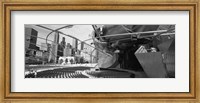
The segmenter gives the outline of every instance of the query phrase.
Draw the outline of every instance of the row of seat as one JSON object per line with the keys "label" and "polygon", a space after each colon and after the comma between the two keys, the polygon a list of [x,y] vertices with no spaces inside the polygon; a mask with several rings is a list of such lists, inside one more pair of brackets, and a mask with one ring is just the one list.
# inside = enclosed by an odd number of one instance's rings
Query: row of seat
{"label": "row of seat", "polygon": [[[26,75],[25,74],[25,78],[89,78],[91,75],[91,77],[100,78],[131,78],[133,74],[126,72],[117,71],[111,70],[103,70],[97,71],[85,70],[88,68],[83,69],[82,67],[81,69],[75,68],[65,68],[61,69],[47,70],[44,71],[31,73]],[[85,71],[86,74],[88,74],[88,75],[82,74],[82,71]]]}
{"label": "row of seat", "polygon": [[59,70],[55,70],[54,72],[54,70],[50,70],[44,71],[37,73],[37,76],[35,77],[40,78],[86,78],[88,77],[83,75],[79,72],[78,72],[63,70],[61,68],[60,72]]}
{"label": "row of seat", "polygon": [[99,71],[87,71],[86,73],[94,77],[99,78],[131,78],[133,74],[126,72],[115,71],[107,70],[103,70]]}

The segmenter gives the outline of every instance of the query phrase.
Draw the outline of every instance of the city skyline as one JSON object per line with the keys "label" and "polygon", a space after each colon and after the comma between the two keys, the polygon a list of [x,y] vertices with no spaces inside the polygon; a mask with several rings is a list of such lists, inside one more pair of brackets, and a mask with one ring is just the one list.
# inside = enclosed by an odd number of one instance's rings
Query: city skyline
{"label": "city skyline", "polygon": [[[64,28],[60,30],[58,30],[66,34],[71,35],[81,40],[82,41],[92,38],[91,37],[90,33],[91,34],[93,30],[92,25],[74,25],[73,27],[65,29],[66,28]],[[27,24],[26,23],[25,28],[32,28],[36,30],[37,32],[38,30],[38,37],[39,37],[46,39],[46,37],[51,31],[37,26],[35,25],[31,25]],[[59,43],[62,41],[62,37],[65,37],[66,44],[68,43],[72,44],[73,43],[73,39],[69,37],[61,35],[60,34]],[[54,30],[61,27],[65,26],[67,25],[43,25],[41,26],[47,27]],[[38,38],[36,44],[40,46],[42,43],[46,43],[46,42],[46,40],[41,40],[43,39]],[[50,36],[49,34],[48,40],[54,41],[54,37],[53,32]],[[86,41],[86,43],[91,44],[92,42],[92,40],[88,41]],[[50,43],[52,42],[48,41],[47,42],[48,43],[52,44]],[[80,46],[79,44],[78,47]]]}
{"label": "city skyline", "polygon": [[[46,35],[47,37],[52,33],[53,36],[55,36],[50,38],[52,39],[47,38],[48,43],[47,41],[46,43],[46,38],[42,37],[41,31],[40,29],[32,28],[36,26],[33,25],[32,27],[30,26],[26,26],[25,29],[26,45],[30,45],[31,46],[26,46],[26,57],[29,58],[27,57],[38,59],[39,61],[43,61],[43,59],[46,58],[46,62],[51,63],[53,62],[56,63],[58,62],[58,58],[63,57],[75,57],[80,56],[84,58],[84,60],[92,61],[94,60],[89,60],[94,58],[90,56],[94,53],[92,52],[94,49],[94,48],[89,46],[90,44],[86,46],[85,43],[83,43],[84,40],[79,41],[82,36],[80,36],[73,38],[66,36],[61,33],[57,32],[59,31],[54,31]],[[89,40],[88,39],[89,35],[87,36],[84,37],[84,39]],[[43,26],[43,24],[41,28],[48,28],[50,27]],[[66,38],[70,38],[71,40],[68,39],[66,43]],[[43,58],[42,60],[39,60],[39,58]],[[68,26],[69,25],[65,25],[64,27]],[[50,28],[50,29],[54,30],[55,29]],[[62,25],[61,29],[63,27]],[[73,35],[72,37],[74,37]],[[87,37],[87,39],[85,38]],[[39,44],[38,42],[39,40]],[[29,63],[28,61],[27,63]],[[78,39],[75,39],[76,38]],[[83,53],[80,53],[81,52]],[[86,56],[87,55],[89,56]]]}

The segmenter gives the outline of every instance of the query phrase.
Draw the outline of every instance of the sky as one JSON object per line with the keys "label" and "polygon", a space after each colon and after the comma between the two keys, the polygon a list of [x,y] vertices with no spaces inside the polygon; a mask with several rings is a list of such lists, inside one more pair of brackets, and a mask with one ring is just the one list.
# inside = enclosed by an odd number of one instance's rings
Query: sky
{"label": "sky", "polygon": [[[88,39],[91,38],[91,33],[93,32],[93,28],[92,25],[74,25],[70,28],[65,28],[58,30],[68,35],[71,35],[83,41]],[[46,39],[47,36],[51,31],[35,25],[31,24],[26,24],[25,27],[28,28],[32,28],[36,30],[37,32],[38,30],[38,37],[44,38]],[[50,24],[52,25],[48,24],[48,25],[41,24],[43,26],[54,30],[61,27],[66,26],[68,25],[66,24],[67,25],[63,24]],[[72,39],[69,37],[65,36],[61,34],[60,33],[59,42],[61,42],[63,36],[64,37],[65,37],[66,44],[68,43],[72,44]],[[38,38],[37,41],[37,45],[41,45],[41,43],[46,43],[46,40],[44,40]],[[53,42],[54,38],[54,33],[52,33],[48,38],[48,40],[52,40]],[[89,44],[92,43],[92,40],[86,42]],[[48,42],[48,43],[52,44],[49,42]],[[40,24],[36,24],[39,25],[40,25]]]}

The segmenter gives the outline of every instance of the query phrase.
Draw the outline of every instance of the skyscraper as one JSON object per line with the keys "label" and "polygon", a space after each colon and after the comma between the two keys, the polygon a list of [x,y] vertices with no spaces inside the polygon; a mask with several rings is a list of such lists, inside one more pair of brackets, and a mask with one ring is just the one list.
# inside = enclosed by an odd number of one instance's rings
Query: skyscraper
{"label": "skyscraper", "polygon": [[51,45],[53,45],[50,47],[52,47],[50,51],[49,61],[53,60],[54,63],[58,62],[57,61],[58,56],[57,55],[58,48],[59,40],[59,33],[57,32],[55,32],[54,36],[54,40]]}
{"label": "skyscraper", "polygon": [[36,44],[37,42],[37,37],[38,33],[35,29],[31,28],[25,28],[25,52],[27,53],[25,53],[27,57],[30,56],[35,56],[36,55],[36,51],[40,49],[39,48]]}
{"label": "skyscraper", "polygon": [[81,42],[81,50],[85,49],[84,48],[84,42]]}
{"label": "skyscraper", "polygon": [[25,45],[26,49],[37,49],[36,42],[37,44],[37,37],[38,33],[35,29],[31,28],[25,28]]}
{"label": "skyscraper", "polygon": [[59,57],[64,55],[63,52],[66,46],[65,37],[63,37],[62,40],[58,46],[58,50],[57,54]]}
{"label": "skyscraper", "polygon": [[72,49],[70,43],[67,43],[66,47],[65,47],[63,52],[63,56],[67,57],[68,56],[72,56]]}
{"label": "skyscraper", "polygon": [[73,47],[72,52],[72,54],[75,55],[78,50],[77,51],[78,47],[78,40],[77,39],[73,39],[72,44],[72,49]]}
{"label": "skyscraper", "polygon": [[51,50],[50,52],[51,48],[51,44],[47,43],[41,43],[41,46],[40,50],[42,50],[42,54],[43,60],[44,58],[47,62],[48,61],[50,54]]}
{"label": "skyscraper", "polygon": [[61,43],[60,44],[64,50],[66,44],[65,37],[63,37]]}
{"label": "skyscraper", "polygon": [[77,39],[73,39],[72,44],[72,49],[73,47],[76,51],[77,50],[78,44],[78,40]]}

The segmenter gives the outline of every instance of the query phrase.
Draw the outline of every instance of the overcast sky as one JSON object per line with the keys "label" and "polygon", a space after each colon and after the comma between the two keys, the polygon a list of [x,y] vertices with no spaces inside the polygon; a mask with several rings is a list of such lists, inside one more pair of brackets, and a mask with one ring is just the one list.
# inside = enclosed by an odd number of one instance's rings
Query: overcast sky
{"label": "overcast sky", "polygon": [[[64,28],[60,30],[58,30],[66,34],[71,35],[83,41],[87,39],[91,38],[91,34],[93,30],[92,25],[74,25],[70,28]],[[38,30],[38,37],[46,38],[47,36],[51,31],[37,26],[35,25],[26,24],[25,27],[27,27],[35,29],[37,32]],[[54,30],[61,27],[68,25],[66,24],[67,25],[62,24],[56,25],[43,25],[42,23],[42,26],[44,26],[48,28],[50,28]],[[59,40],[60,38],[59,43],[62,39],[62,37],[65,37],[66,41],[66,43],[68,43],[72,44],[72,39],[68,37],[61,34],[60,35]],[[46,43],[46,41],[41,39],[37,39],[37,45],[41,45],[41,43]],[[54,33],[53,33],[47,38],[50,40],[54,40]],[[86,43],[90,43],[93,41],[91,40]]]}

